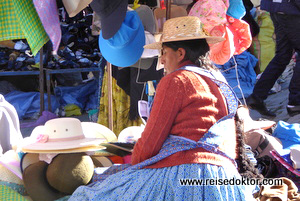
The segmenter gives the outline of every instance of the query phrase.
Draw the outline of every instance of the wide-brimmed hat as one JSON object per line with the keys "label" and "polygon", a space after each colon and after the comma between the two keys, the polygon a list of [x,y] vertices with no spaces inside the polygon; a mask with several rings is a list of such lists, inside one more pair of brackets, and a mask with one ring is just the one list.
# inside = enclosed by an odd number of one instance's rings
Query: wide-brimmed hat
{"label": "wide-brimmed hat", "polygon": [[[66,153],[81,152],[98,150],[102,148],[102,147],[98,145],[108,140],[104,136],[96,137],[87,137],[87,133],[92,132],[97,128],[93,126],[94,122],[88,122],[84,124],[91,124],[90,129],[85,125],[87,129],[83,130],[81,121],[76,118],[57,118],[47,121],[44,126],[37,126],[32,132],[30,137],[25,139],[21,146],[22,151],[32,153]],[[101,133],[101,126],[97,132]]]}
{"label": "wide-brimmed hat", "polygon": [[134,10],[138,13],[138,14],[141,20],[144,27],[144,30],[150,32],[152,34],[154,34],[156,31],[156,27],[155,20],[153,12],[149,6],[145,5],[140,5],[139,7]]}
{"label": "wide-brimmed hat", "polygon": [[93,0],[62,0],[63,3],[65,8],[66,8],[66,10],[69,15],[69,17],[73,17],[75,16],[81,11],[89,5]]}
{"label": "wide-brimmed hat", "polygon": [[145,45],[144,48],[155,49],[161,49],[162,47],[162,43],[166,42],[179,41],[191,40],[198,39],[206,39],[206,40],[208,44],[217,43],[222,41],[225,39],[222,37],[213,36],[209,36],[203,31],[202,27],[202,23],[198,17],[190,16],[187,16],[183,17],[173,18],[168,20],[164,23],[162,36],[160,42],[153,43],[148,45]]}
{"label": "wide-brimmed hat", "polygon": [[124,20],[120,28],[115,35],[111,38],[106,40],[103,36],[103,30],[101,30],[99,40],[99,44],[100,50],[103,56],[107,61],[116,66],[121,67],[127,67],[132,65],[138,61],[142,54],[144,49],[143,47],[145,44],[145,37],[144,28],[142,23],[136,11],[128,11]]}
{"label": "wide-brimmed hat", "polygon": [[92,8],[100,17],[102,31],[102,35],[104,39],[108,39],[114,36],[118,31],[119,30],[126,15],[128,3],[128,1],[124,0],[112,0],[114,1],[108,0],[92,0],[94,1],[90,3]]}

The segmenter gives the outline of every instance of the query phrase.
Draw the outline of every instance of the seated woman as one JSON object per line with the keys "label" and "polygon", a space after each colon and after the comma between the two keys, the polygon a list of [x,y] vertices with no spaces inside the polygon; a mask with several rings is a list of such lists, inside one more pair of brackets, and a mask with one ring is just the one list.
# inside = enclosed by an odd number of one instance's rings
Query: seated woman
{"label": "seated woman", "polygon": [[[202,30],[199,18],[191,16],[168,19],[164,25],[162,38],[161,42],[147,45],[144,48],[155,48],[162,49],[161,60],[165,67],[166,74],[158,84],[150,116],[141,137],[135,145],[132,157],[132,165],[124,170],[111,175],[101,182],[96,182],[89,186],[81,186],[73,194],[69,200],[186,200],[249,200],[253,199],[251,192],[247,186],[239,185],[224,185],[225,179],[241,179],[235,159],[242,152],[242,148],[238,149],[241,144],[242,137],[236,131],[234,118],[238,104],[237,99],[220,72],[215,69],[208,58],[209,50],[208,44],[222,41],[224,38],[207,36]],[[250,176],[256,176],[257,172],[253,170]],[[247,166],[242,165],[244,173]]]}

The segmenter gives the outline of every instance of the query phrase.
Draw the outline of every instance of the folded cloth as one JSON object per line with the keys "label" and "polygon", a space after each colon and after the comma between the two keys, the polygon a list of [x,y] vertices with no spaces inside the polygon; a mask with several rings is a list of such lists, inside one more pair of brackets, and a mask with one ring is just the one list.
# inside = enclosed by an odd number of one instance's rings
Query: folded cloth
{"label": "folded cloth", "polygon": [[49,38],[43,27],[41,23],[38,15],[35,9],[32,1],[22,0],[10,0],[1,2],[1,8],[0,18],[2,19],[0,23],[0,40],[10,40],[26,38],[27,41],[31,49],[33,54],[36,55],[41,48],[49,39]]}
{"label": "folded cloth", "polygon": [[279,178],[282,179],[283,183],[282,185],[262,185],[260,191],[256,194],[255,195],[256,200],[271,201],[286,201],[284,200],[293,201],[299,201],[300,199],[300,194],[297,193],[298,189],[297,187],[292,180],[289,179],[284,177]]}
{"label": "folded cloth", "polygon": [[55,114],[48,111],[43,111],[41,116],[36,120],[38,121],[33,122],[21,123],[21,128],[35,127],[41,125],[45,124],[46,122],[47,121],[51,119],[57,118],[57,114],[56,116]]}

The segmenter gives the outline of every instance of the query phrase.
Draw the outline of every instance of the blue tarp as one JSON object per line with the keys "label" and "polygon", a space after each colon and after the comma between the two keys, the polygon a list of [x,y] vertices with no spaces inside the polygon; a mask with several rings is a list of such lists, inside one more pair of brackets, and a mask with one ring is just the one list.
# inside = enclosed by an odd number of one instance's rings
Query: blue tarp
{"label": "blue tarp", "polygon": [[99,83],[95,80],[93,80],[86,83],[78,85],[79,86],[59,86],[54,89],[56,97],[57,97],[61,106],[63,107],[69,104],[74,104],[81,108],[81,110],[86,110],[96,109],[99,107],[98,102],[98,89]]}
{"label": "blue tarp", "polygon": [[[6,98],[6,102],[7,101],[14,106],[18,114],[19,118],[20,119],[36,117],[38,117],[40,110],[40,93],[38,92],[27,92],[17,91],[13,91],[3,96]],[[55,97],[56,96],[51,96],[51,103],[52,111],[55,111],[59,106],[59,104]],[[48,109],[47,94],[44,94],[44,99],[45,107],[46,111]]]}

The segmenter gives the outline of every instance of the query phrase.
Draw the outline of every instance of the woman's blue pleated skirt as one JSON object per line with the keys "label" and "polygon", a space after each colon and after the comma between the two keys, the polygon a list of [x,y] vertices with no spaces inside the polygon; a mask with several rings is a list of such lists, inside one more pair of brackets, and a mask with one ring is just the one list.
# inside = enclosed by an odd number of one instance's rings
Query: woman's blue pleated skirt
{"label": "woman's blue pleated skirt", "polygon": [[120,200],[124,201],[131,200],[139,200],[143,201],[148,200],[154,201],[152,200],[197,201],[203,200],[222,201],[233,201],[254,200],[252,194],[253,186],[241,185],[198,185],[183,185],[180,183],[180,179],[198,179],[203,181],[208,178],[215,179],[241,179],[241,177],[232,163],[229,163],[221,167],[209,164],[184,164],[177,166],[153,169],[143,169],[137,170],[127,169],[110,176],[102,182],[96,182],[89,186],[80,186],[69,199],[70,201],[99,200],[113,200],[115,201]]}

